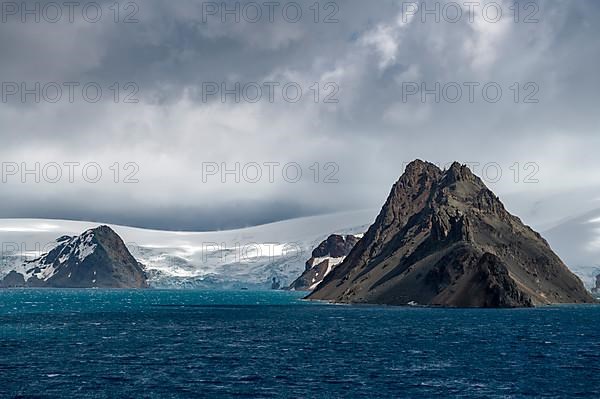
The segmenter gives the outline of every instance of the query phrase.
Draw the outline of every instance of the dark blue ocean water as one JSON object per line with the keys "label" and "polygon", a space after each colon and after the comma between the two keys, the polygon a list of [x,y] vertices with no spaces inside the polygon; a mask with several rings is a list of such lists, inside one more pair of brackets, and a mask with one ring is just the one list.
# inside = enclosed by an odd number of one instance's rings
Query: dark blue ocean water
{"label": "dark blue ocean water", "polygon": [[309,303],[298,300],[300,294],[281,292],[248,292],[53,290],[0,290],[0,397],[96,398],[139,397],[143,398],[250,397],[340,398],[365,397],[600,397],[600,306],[571,306],[513,310],[476,310],[340,306]]}

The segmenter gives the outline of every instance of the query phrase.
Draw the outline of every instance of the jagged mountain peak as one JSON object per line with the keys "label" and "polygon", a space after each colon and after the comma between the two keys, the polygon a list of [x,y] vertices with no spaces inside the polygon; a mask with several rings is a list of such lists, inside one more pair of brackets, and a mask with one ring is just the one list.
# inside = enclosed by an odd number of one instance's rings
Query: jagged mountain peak
{"label": "jagged mountain peak", "polygon": [[501,202],[467,166],[455,162],[446,172],[424,161],[414,161],[396,183],[375,222],[343,262],[333,270],[309,298],[348,302],[403,304],[414,302],[424,304],[450,306],[530,306],[536,304],[589,302],[593,299],[585,290],[580,280],[570,272],[541,236],[508,212]]}
{"label": "jagged mountain peak", "polygon": [[396,184],[399,188],[414,187],[421,186],[428,180],[441,176],[442,172],[437,166],[431,163],[419,160],[415,160],[407,165],[404,172],[401,176]]}
{"label": "jagged mountain peak", "polygon": [[457,162],[453,162],[451,166],[444,173],[444,182],[447,184],[451,184],[456,183],[462,181],[466,181],[474,183],[479,186],[483,186],[483,182],[475,176],[467,165],[463,165]]}
{"label": "jagged mountain peak", "polygon": [[427,170],[436,170],[440,171],[439,167],[434,164],[420,159],[417,159],[407,164],[404,174],[419,174]]}

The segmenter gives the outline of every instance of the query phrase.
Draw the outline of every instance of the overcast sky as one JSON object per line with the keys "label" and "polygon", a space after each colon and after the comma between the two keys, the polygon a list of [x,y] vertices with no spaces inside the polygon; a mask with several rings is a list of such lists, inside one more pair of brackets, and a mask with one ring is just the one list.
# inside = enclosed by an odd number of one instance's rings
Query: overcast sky
{"label": "overcast sky", "polygon": [[[165,229],[206,230],[241,227],[301,216],[379,207],[408,162],[418,157],[442,165],[455,160],[471,163],[475,172],[525,221],[539,227],[597,207],[600,196],[600,114],[599,110],[600,4],[597,0],[521,2],[516,13],[512,0],[474,4],[426,1],[427,14],[408,1],[321,1],[316,12],[315,1],[279,2],[277,6],[244,2],[227,2],[227,10],[240,9],[239,14],[223,12],[219,2],[144,0],[118,3],[118,14],[111,0],[59,10],[48,2],[3,3],[0,31],[0,74],[2,81],[0,125],[2,172],[0,217],[40,217],[78,219]],[[236,102],[236,83],[241,88]]]}

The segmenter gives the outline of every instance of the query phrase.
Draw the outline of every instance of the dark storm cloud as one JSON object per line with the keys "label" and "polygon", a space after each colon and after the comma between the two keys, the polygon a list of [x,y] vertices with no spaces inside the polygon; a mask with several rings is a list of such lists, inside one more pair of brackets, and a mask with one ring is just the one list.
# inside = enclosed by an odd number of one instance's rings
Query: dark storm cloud
{"label": "dark storm cloud", "polygon": [[[503,179],[487,181],[494,190],[507,195],[541,223],[562,217],[560,207],[545,206],[541,216],[522,200],[597,186],[599,114],[596,109],[600,79],[597,73],[600,5],[591,0],[578,2],[538,1],[537,23],[523,23],[526,8],[515,23],[508,1],[499,1],[505,14],[501,21],[490,22],[482,18],[480,6],[470,22],[467,13],[457,22],[422,20],[402,12],[408,2],[380,1],[375,4],[362,1],[338,1],[337,23],[322,23],[322,19],[333,10],[320,3],[319,23],[313,23],[312,1],[299,2],[305,15],[295,24],[276,14],[273,24],[263,17],[259,23],[234,23],[203,16],[203,1],[138,1],[137,23],[121,23],[130,10],[120,3],[119,23],[115,23],[110,1],[99,2],[104,13],[101,21],[91,24],[76,13],[75,22],[21,23],[12,16],[0,26],[0,74],[4,82],[60,82],[97,83],[103,90],[102,100],[91,104],[78,94],[74,102],[18,101],[18,94],[0,105],[1,161],[24,163],[98,162],[107,176],[114,161],[139,165],[139,183],[133,185],[60,181],[55,184],[14,181],[2,182],[3,216],[30,216],[105,220],[116,223],[177,229],[202,229],[234,227],[335,210],[378,207],[407,162],[417,157],[443,164],[453,160],[479,163],[480,175],[491,162],[502,167]],[[214,162],[227,165],[272,162],[301,164],[305,179],[294,185],[279,177],[273,183],[247,184],[212,179],[205,183],[198,178],[203,163]],[[306,95],[297,103],[284,102],[278,94],[274,102],[221,102],[218,95],[203,101],[203,83],[225,84],[274,82],[299,84]],[[464,90],[462,100],[455,103],[429,95],[423,103],[420,93],[405,97],[406,83],[425,84],[429,89],[453,82]],[[337,164],[336,184],[313,183],[311,165]],[[491,81],[503,90],[502,100],[494,103],[484,100],[480,88]],[[336,83],[338,103],[323,103],[326,82]],[[536,184],[523,184],[527,162],[537,164]],[[474,102],[467,101],[466,81],[478,83]],[[123,85],[134,82],[136,103],[123,103],[123,96],[133,93]],[[115,103],[111,86],[118,82],[121,100]],[[315,104],[311,88],[317,81],[320,100]],[[523,101],[529,94],[536,102]],[[518,176],[512,171],[518,161]]]}
{"label": "dark storm cloud", "polygon": [[118,207],[104,208],[98,204],[94,206],[82,207],[78,201],[68,198],[58,202],[39,201],[34,199],[22,201],[6,201],[4,197],[1,202],[8,205],[0,209],[0,218],[37,218],[67,220],[83,220],[99,223],[106,223],[161,230],[192,231],[210,231],[232,229],[253,226],[308,215],[316,215],[329,213],[341,210],[312,207],[307,203],[296,203],[292,200],[245,201],[241,203],[221,202],[212,206],[185,206],[171,205],[165,208],[148,206],[143,208]]}

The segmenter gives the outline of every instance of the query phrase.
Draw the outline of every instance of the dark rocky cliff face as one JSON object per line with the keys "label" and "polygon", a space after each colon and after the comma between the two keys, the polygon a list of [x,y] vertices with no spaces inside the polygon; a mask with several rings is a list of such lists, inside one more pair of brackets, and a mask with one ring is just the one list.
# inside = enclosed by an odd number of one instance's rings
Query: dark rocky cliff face
{"label": "dark rocky cliff face", "polygon": [[39,258],[25,263],[25,275],[12,271],[2,282],[2,286],[9,287],[21,286],[32,287],[77,288],[148,288],[147,279],[142,265],[134,259],[122,240],[109,226],[102,226],[86,231],[82,235],[74,237],[62,237],[57,240],[57,246]]}
{"label": "dark rocky cliff face", "polygon": [[308,298],[348,303],[366,303],[403,305],[415,302],[424,305],[460,307],[524,307],[555,303],[585,303],[594,301],[581,282],[562,262],[541,236],[508,212],[498,198],[465,166],[455,163],[445,172],[432,164],[418,160],[411,163],[395,185],[375,222],[342,263],[334,269]]}
{"label": "dark rocky cliff face", "polygon": [[311,257],[306,263],[304,273],[290,285],[289,289],[296,290],[310,290],[316,287],[335,266],[342,262],[359,240],[356,236],[350,235],[345,236],[335,234],[331,235],[312,251]]}

